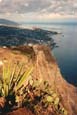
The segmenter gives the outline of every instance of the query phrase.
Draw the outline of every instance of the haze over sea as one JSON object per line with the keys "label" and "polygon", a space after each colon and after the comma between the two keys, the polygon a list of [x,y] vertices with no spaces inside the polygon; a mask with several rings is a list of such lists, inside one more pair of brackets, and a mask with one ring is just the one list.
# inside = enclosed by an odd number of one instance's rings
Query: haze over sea
{"label": "haze over sea", "polygon": [[39,27],[45,29],[51,30],[52,31],[56,31],[60,33],[62,33],[54,36],[53,37],[53,38],[59,47],[53,49],[53,55],[54,55],[61,70],[61,72],[66,80],[71,83],[77,86],[77,23],[42,23],[44,24],[40,23],[27,23],[23,24],[23,26],[28,27]]}

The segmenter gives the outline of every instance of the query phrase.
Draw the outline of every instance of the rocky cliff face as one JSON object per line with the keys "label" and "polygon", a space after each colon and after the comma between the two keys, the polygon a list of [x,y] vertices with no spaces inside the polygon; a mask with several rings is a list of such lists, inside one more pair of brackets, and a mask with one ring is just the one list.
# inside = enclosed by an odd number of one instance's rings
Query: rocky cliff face
{"label": "rocky cliff face", "polygon": [[56,90],[59,94],[61,97],[61,99],[62,103],[68,112],[68,115],[76,115],[77,113],[77,88],[72,85],[68,83],[67,82],[62,76],[60,72],[60,70],[58,66],[56,61],[52,55],[49,48],[47,46],[39,45],[35,45],[33,46],[24,46],[9,48],[0,48],[0,67],[1,69],[2,62],[13,61],[20,61],[24,63],[25,65],[25,67],[30,65],[33,64],[34,68],[33,73],[33,77],[39,79],[48,81],[51,86],[52,84],[52,87],[56,89]]}
{"label": "rocky cliff face", "polygon": [[54,86],[61,96],[62,100],[62,102],[64,106],[68,111],[68,115],[76,115],[77,113],[77,88],[76,88],[70,84],[65,81],[60,72],[60,70],[56,62],[56,61],[50,52],[49,48],[42,46],[34,46],[34,50],[36,54],[36,64],[35,71],[36,71],[35,73],[38,78],[42,77],[40,78],[47,80],[48,80],[49,83],[53,86]]}

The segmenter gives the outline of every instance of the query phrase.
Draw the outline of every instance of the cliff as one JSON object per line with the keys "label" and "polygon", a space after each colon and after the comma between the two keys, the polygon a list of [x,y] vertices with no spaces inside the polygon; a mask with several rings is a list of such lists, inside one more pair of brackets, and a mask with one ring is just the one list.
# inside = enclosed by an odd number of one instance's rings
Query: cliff
{"label": "cliff", "polygon": [[[76,115],[77,113],[77,88],[70,84],[65,80],[64,80],[63,76],[62,76],[59,68],[55,59],[51,53],[50,49],[49,48],[49,47],[41,45],[35,45],[31,46],[23,46],[7,48],[8,47],[0,48],[0,64],[1,62],[5,62],[9,61],[10,63],[11,59],[13,61],[19,61],[25,64],[25,68],[26,66],[30,66],[32,64],[34,66],[33,73],[33,77],[39,79],[48,81],[49,84],[53,86],[52,87],[56,89],[56,90],[59,94],[61,97],[61,101],[63,105],[68,112],[68,115]],[[1,63],[0,65],[0,71],[1,69]],[[23,114],[26,115],[28,114]]]}

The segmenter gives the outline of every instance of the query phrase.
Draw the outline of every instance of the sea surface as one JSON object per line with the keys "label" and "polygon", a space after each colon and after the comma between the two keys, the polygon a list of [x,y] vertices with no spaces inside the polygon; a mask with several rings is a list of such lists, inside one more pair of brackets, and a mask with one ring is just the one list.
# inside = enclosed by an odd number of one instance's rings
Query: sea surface
{"label": "sea surface", "polygon": [[52,50],[53,54],[55,57],[60,68],[62,74],[65,79],[70,83],[75,85],[76,87],[77,85],[77,24],[44,24],[40,23],[42,24],[33,23],[33,24],[32,23],[28,24],[25,24],[26,27],[40,27],[40,28],[49,30],[54,31],[58,31],[56,32],[61,33],[54,36],[53,37],[53,38],[56,43],[58,47],[57,47]]}

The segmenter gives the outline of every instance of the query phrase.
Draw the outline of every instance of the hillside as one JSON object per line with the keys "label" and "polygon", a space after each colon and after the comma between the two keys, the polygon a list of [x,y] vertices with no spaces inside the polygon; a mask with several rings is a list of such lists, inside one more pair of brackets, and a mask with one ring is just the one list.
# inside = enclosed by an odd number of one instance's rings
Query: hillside
{"label": "hillside", "polygon": [[[65,81],[60,72],[60,70],[58,66],[56,61],[50,52],[50,50],[47,46],[39,45],[33,45],[32,47],[28,46],[24,46],[9,48],[11,49],[7,48],[0,48],[0,62],[3,61],[1,62],[13,61],[11,62],[17,61],[21,62],[25,64],[25,66],[29,66],[28,67],[32,64],[34,67],[33,71],[33,75],[32,75],[34,79],[43,80],[49,81],[48,82],[59,94],[61,98],[61,102],[65,109],[67,110],[68,114],[69,115],[76,115],[77,113],[77,88],[70,84],[66,81]],[[24,109],[20,109],[21,112],[20,112],[17,110],[12,112],[6,115],[17,115],[17,114],[21,115],[22,112],[23,114]],[[60,115],[58,114],[52,113],[50,114],[52,115]],[[24,115],[28,115],[28,111],[26,114],[24,111]],[[47,113],[45,114],[47,115],[51,115],[49,114]],[[40,115],[42,115],[41,112]],[[40,86],[41,87],[42,83]],[[31,115],[31,113],[29,114]],[[26,112],[26,109],[25,110]]]}
{"label": "hillside", "polygon": [[17,27],[3,26],[2,24],[0,27],[0,46],[15,46],[24,45],[29,43],[38,44],[46,44],[50,45],[51,49],[52,48],[56,47],[56,44],[53,39],[52,36],[58,34],[57,32],[51,31],[46,30],[38,28],[30,29],[25,29]]}
{"label": "hillside", "polygon": [[0,19],[0,25],[13,26],[18,26],[19,24],[13,21],[12,21],[5,19]]}

